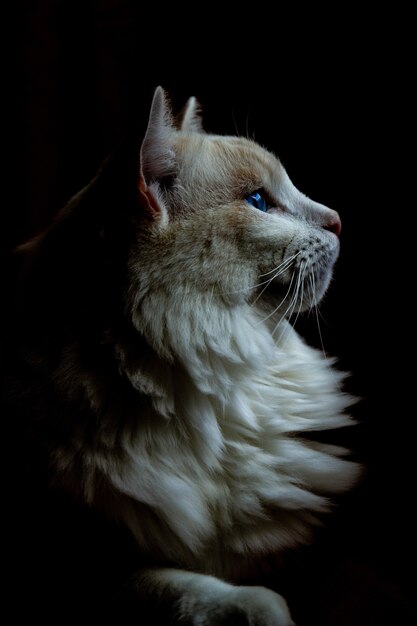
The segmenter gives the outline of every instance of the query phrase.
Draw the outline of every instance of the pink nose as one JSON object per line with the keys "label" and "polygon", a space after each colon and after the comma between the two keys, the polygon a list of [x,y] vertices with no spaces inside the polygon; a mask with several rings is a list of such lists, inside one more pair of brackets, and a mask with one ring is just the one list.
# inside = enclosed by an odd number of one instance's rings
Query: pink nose
{"label": "pink nose", "polygon": [[332,232],[338,237],[340,237],[341,230],[342,224],[341,225],[341,220],[338,213],[336,211],[332,211],[331,215],[325,224],[323,225],[324,229],[328,230]]}

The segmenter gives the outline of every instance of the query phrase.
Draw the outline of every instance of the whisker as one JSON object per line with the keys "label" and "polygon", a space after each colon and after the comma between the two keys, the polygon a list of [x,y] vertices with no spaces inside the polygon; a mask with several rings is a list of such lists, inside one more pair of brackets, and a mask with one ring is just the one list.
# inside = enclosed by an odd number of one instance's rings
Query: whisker
{"label": "whisker", "polygon": [[293,273],[291,279],[289,286],[285,295],[280,304],[271,312],[264,318],[257,323],[256,325],[263,323],[275,314],[281,307],[284,303],[287,298],[287,297],[290,292],[294,278],[295,273]]}
{"label": "whisker", "polygon": [[298,311],[296,315],[295,319],[292,325],[295,326],[296,323],[300,314],[302,308],[304,296],[304,280],[307,269],[306,267],[303,267],[300,273],[301,279],[300,278],[301,288],[301,294],[299,300],[299,304]]}
{"label": "whisker", "polygon": [[314,290],[314,303],[313,307],[315,314],[320,342],[324,358],[327,359],[327,355],[324,346],[323,338],[321,330],[320,322],[319,318],[318,305],[316,298],[316,293],[314,273],[313,271],[310,276],[311,283]]}
{"label": "whisker", "polygon": [[[288,322],[287,327],[284,327],[277,337],[277,338],[281,343],[282,346],[284,346],[285,342],[289,335],[291,331],[292,325]],[[290,318],[293,314],[297,300],[296,296],[292,301],[287,314],[281,318],[274,330],[274,332],[279,328],[282,321],[284,319]]]}
{"label": "whisker", "polygon": [[310,306],[308,310],[307,315],[309,317],[313,314],[313,310],[315,301],[315,293],[314,286],[312,280],[312,273],[310,270],[308,277],[308,283],[306,283],[306,288],[308,291],[307,295],[309,299],[309,302]]}
{"label": "whisker", "polygon": [[298,252],[298,253],[290,257],[281,263],[281,264],[264,274],[260,274],[259,277],[267,276],[269,274],[276,272],[272,277],[266,280],[246,288],[241,289],[232,291],[224,292],[218,292],[218,295],[229,295],[233,294],[246,292],[246,291],[255,289],[264,285],[265,287],[257,296],[255,300],[252,304],[253,306],[259,298],[264,292],[272,281],[280,275],[289,269],[294,259],[299,255],[301,251]]}
{"label": "whisker", "polygon": [[267,280],[265,286],[258,294],[253,302],[251,306],[254,306],[258,300],[263,294],[273,280],[286,271],[287,271],[292,263],[296,255],[294,255],[283,262],[276,268],[276,272],[271,278]]}
{"label": "whisker", "polygon": [[275,277],[271,278],[256,284],[249,287],[243,288],[242,289],[225,292],[219,292],[219,295],[229,295],[237,293],[241,293],[254,289],[263,285],[264,285],[268,286],[272,281]]}
{"label": "whisker", "polygon": [[[297,276],[297,280],[294,292],[292,296],[289,304],[285,312],[276,325],[272,332],[272,336],[276,332],[282,321],[284,319],[288,316],[289,318],[293,314],[298,298],[299,291],[300,287],[301,273],[300,271]],[[281,339],[281,335],[279,338]]]}
{"label": "whisker", "polygon": [[316,288],[315,284],[314,269],[310,272],[310,282],[311,294],[312,306],[315,307],[317,303]]}
{"label": "whisker", "polygon": [[327,325],[328,325],[328,322],[322,313],[319,307],[318,306],[317,311],[319,316],[323,322]]}
{"label": "whisker", "polygon": [[246,122],[245,126],[246,130],[246,138],[249,139],[249,122],[250,108],[247,112],[246,118]]}
{"label": "whisker", "polygon": [[294,259],[291,259],[281,264],[279,271],[276,272],[271,278],[267,280],[265,285],[263,289],[259,292],[252,304],[252,306],[254,305],[263,294],[268,287],[274,279],[275,279],[289,268],[293,260]]}
{"label": "whisker", "polygon": [[266,276],[278,270],[286,264],[289,263],[295,259],[302,252],[300,249],[300,251],[290,257],[284,261],[279,264],[278,266],[267,272],[259,275],[259,277],[261,277]]}
{"label": "whisker", "polygon": [[236,136],[239,137],[241,136],[239,132],[236,120],[234,109],[232,109],[232,116],[234,127],[235,128]]}

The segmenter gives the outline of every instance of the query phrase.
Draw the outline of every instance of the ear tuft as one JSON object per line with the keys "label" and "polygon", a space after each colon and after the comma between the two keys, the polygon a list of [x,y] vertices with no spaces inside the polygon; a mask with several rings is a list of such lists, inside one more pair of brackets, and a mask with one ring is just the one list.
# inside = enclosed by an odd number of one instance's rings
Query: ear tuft
{"label": "ear tuft", "polygon": [[141,173],[146,182],[150,183],[175,172],[175,154],[172,145],[172,137],[175,132],[171,110],[167,97],[163,89],[159,86],[155,91],[151,106],[147,129],[142,144],[140,153]]}
{"label": "ear tuft", "polygon": [[182,131],[191,132],[203,133],[204,131],[202,124],[202,111],[200,105],[195,97],[191,97],[187,102],[180,117],[180,128]]}

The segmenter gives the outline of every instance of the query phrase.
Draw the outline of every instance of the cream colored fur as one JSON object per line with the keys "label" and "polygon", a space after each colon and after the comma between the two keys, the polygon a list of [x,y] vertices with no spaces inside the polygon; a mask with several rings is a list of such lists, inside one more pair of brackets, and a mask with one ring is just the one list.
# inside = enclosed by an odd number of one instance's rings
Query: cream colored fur
{"label": "cream colored fur", "polygon": [[[203,134],[194,99],[187,106],[180,131],[174,128],[165,95],[159,88],[155,95],[147,134],[142,146],[142,191],[153,208],[152,220],[138,221],[137,244],[130,253],[130,286],[125,309],[146,348],[139,352],[127,342],[119,341],[115,353],[124,374],[141,397],[146,397],[134,426],[117,435],[110,430],[96,435],[103,445],[85,453],[82,496],[128,526],[144,552],[183,569],[148,570],[139,575],[141,591],[170,596],[184,623],[220,625],[231,612],[244,613],[249,624],[271,626],[292,623],[282,598],[262,588],[235,587],[212,576],[235,580],[262,556],[308,540],[314,523],[330,508],[329,494],[348,490],[357,475],[357,467],[345,458],[345,450],[303,439],[303,433],[346,426],[351,419],[343,412],[352,400],[341,391],[342,375],[332,367],[332,362],[302,340],[288,322],[288,316],[316,305],[327,288],[339,249],[336,213],[304,196],[292,184],[279,160],[249,139]],[[266,214],[249,205],[244,198],[257,189],[264,189],[272,203]],[[57,455],[58,471],[70,473],[76,451],[61,449]],[[123,455],[111,453],[117,436]],[[94,403],[94,381],[87,390]]]}

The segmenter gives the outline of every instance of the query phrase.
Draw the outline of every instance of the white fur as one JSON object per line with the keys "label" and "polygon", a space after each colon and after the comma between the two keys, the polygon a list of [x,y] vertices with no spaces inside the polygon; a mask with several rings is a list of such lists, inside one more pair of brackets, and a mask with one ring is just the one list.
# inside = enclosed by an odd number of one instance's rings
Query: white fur
{"label": "white fur", "polygon": [[[204,302],[174,293],[171,303],[160,303],[160,310],[173,313],[169,320],[161,312],[161,318],[152,322],[165,328],[165,341],[175,358],[167,378],[175,377],[176,385],[167,385],[165,397],[160,385],[155,384],[155,394],[150,393],[156,407],[151,430],[125,441],[126,462],[120,469],[108,468],[108,477],[118,490],[132,498],[125,520],[139,541],[143,542],[144,516],[142,506],[136,515],[134,501],[144,503],[161,516],[169,535],[174,534],[183,546],[175,552],[176,561],[185,565],[199,563],[200,570],[218,573],[228,569],[234,556],[270,551],[305,540],[315,515],[329,509],[324,493],[342,491],[350,486],[357,473],[356,466],[342,458],[344,451],[339,448],[303,442],[293,436],[300,432],[345,426],[350,421],[343,411],[351,401],[338,390],[342,378],[319,353],[307,346],[288,324],[281,343],[276,343],[258,311],[247,305],[229,309],[211,306],[209,319],[205,319]],[[158,552],[172,556],[176,543],[164,537],[156,539]],[[162,413],[169,416],[175,405],[175,418],[162,419],[155,413],[164,406]],[[137,310],[134,322],[143,329],[144,321]],[[199,326],[205,328],[204,336],[195,332]]]}
{"label": "white fur", "polygon": [[[259,556],[308,540],[312,528],[330,507],[328,495],[349,489],[359,472],[356,465],[345,459],[346,450],[303,439],[304,433],[347,426],[351,420],[344,412],[352,400],[340,390],[343,377],[322,354],[306,345],[287,321],[286,297],[290,292],[294,311],[306,310],[320,300],[328,285],[340,245],[333,227],[338,214],[304,196],[292,184],[280,162],[268,152],[246,139],[204,135],[201,131],[195,99],[188,103],[180,132],[175,130],[163,91],[156,90],[148,127],[141,151],[141,173],[160,209],[159,218],[139,230],[129,258],[130,287],[126,297],[126,311],[140,340],[140,349],[121,340],[113,346],[121,371],[140,400],[125,429],[118,429],[119,414],[112,415],[113,428],[97,432],[97,446],[84,452],[83,496],[129,526],[143,552],[201,574],[172,570],[158,570],[142,574],[143,585],[162,594],[167,588],[177,600],[177,609],[190,625],[220,625],[232,611],[245,613],[249,625],[286,626],[292,622],[282,598],[264,589],[237,588],[210,577],[214,574],[238,578]],[[250,206],[244,199],[257,188],[266,191],[274,204],[265,214]],[[60,472],[70,472],[74,453],[61,449],[55,454]],[[93,381],[83,384],[92,407],[96,409]],[[273,296],[263,297],[265,276],[271,278]],[[172,175],[171,185],[163,185],[164,176]],[[80,440],[75,456],[84,448]]]}
{"label": "white fur", "polygon": [[192,624],[196,626],[218,626],[223,623],[229,624],[234,623],[230,621],[231,616],[237,616],[240,622],[245,614],[245,622],[250,626],[294,626],[284,599],[276,593],[261,587],[252,587],[234,586],[211,576],[197,574],[181,570],[164,569],[148,570],[140,579],[141,588],[151,592],[156,591],[161,597],[168,589],[170,594],[177,596],[176,614],[180,617],[181,623]]}
{"label": "white fur", "polygon": [[[327,286],[338,250],[338,238],[321,226],[334,215],[332,211],[306,198],[293,186],[280,162],[251,141],[174,130],[165,96],[160,88],[155,94],[140,159],[163,217],[139,234],[138,245],[130,251],[130,285],[126,306],[136,330],[150,348],[143,359],[126,345],[115,345],[116,355],[133,388],[151,400],[146,410],[142,404],[135,428],[121,434],[124,459],[96,451],[85,454],[84,498],[96,501],[95,486],[98,474],[111,485],[111,504],[99,503],[127,524],[143,549],[209,573],[235,572],[248,554],[258,555],[307,540],[318,515],[330,508],[326,493],[345,491],[357,476],[357,467],[343,458],[346,451],[299,438],[305,432],[336,428],[350,423],[344,411],[352,400],[340,391],[343,376],[331,367],[331,363],[301,340],[285,318],[285,311],[261,302],[250,304],[259,277],[297,253],[305,271],[316,276],[315,297],[320,297]],[[241,199],[245,186],[262,186],[273,192],[281,209],[262,214]],[[178,181],[169,195],[159,188],[157,181],[176,167]],[[288,269],[275,278],[287,288],[292,274]],[[71,463],[71,454],[57,454],[61,470]],[[195,115],[195,101],[190,101],[185,118]],[[306,307],[302,291],[298,308]],[[109,433],[97,434],[103,440]]]}

